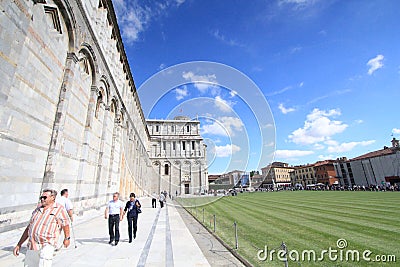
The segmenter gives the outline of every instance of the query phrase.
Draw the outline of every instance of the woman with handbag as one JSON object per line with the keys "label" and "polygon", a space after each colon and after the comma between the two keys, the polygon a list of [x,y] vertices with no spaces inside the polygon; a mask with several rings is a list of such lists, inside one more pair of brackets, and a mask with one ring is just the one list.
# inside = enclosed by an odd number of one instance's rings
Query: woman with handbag
{"label": "woman with handbag", "polygon": [[134,240],[136,238],[138,214],[141,213],[141,205],[139,201],[135,198],[135,194],[134,193],[130,193],[130,199],[126,204],[124,210],[124,215],[127,214],[128,227],[129,243],[133,242],[132,241],[132,229],[133,231],[133,236]]}

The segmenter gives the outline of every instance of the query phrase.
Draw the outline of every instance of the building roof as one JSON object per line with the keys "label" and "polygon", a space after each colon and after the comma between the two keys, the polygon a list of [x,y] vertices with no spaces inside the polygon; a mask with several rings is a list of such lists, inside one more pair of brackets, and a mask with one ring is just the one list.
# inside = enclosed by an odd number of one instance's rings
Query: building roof
{"label": "building roof", "polygon": [[360,156],[350,159],[350,161],[353,161],[365,159],[382,156],[393,154],[395,154],[397,150],[398,151],[400,150],[397,148],[390,148],[386,147],[383,149],[379,150],[370,152]]}
{"label": "building roof", "polygon": [[319,166],[328,165],[333,165],[333,163],[337,162],[334,160],[324,160],[322,161],[317,161],[314,165],[315,167]]}

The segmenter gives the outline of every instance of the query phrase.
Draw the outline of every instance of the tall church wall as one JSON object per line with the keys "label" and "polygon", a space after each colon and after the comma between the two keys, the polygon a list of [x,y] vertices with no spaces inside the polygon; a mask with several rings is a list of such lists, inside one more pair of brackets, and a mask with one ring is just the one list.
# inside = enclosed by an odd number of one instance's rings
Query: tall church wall
{"label": "tall church wall", "polygon": [[142,196],[153,190],[155,174],[146,151],[149,139],[142,111],[121,39],[111,0],[15,0],[0,2],[2,13],[0,21],[0,102],[0,216],[0,233],[26,225],[43,189],[52,188],[58,191],[68,187],[70,197],[74,204],[75,213],[81,214],[89,210],[101,208],[115,191],[121,191],[121,198],[127,198],[131,191]]}

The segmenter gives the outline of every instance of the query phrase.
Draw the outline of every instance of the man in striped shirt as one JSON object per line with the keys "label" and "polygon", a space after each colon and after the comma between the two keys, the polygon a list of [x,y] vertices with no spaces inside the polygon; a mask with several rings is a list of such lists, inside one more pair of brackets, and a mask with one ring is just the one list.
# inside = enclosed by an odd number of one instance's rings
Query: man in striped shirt
{"label": "man in striped shirt", "polygon": [[[28,250],[25,259],[25,266],[51,266],[55,248],[57,245],[57,241],[61,231],[61,228],[64,232],[65,238],[63,243],[66,248],[70,245],[70,236],[68,215],[65,209],[62,205],[55,203],[57,192],[51,189],[44,189],[40,198],[40,204],[33,212],[29,224],[25,230],[13,252],[15,256],[18,256],[20,248],[24,242],[28,239]],[[32,261],[35,262],[34,265],[30,265]]]}

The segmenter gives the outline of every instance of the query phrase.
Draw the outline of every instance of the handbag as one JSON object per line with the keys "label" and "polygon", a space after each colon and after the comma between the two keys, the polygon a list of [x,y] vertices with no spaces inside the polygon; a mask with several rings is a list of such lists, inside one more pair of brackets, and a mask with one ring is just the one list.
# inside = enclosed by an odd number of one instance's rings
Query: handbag
{"label": "handbag", "polygon": [[136,204],[136,202],[139,203],[140,206],[140,203],[137,199],[135,203],[135,204],[137,211],[138,215],[140,213],[142,213],[141,207],[140,209]]}

